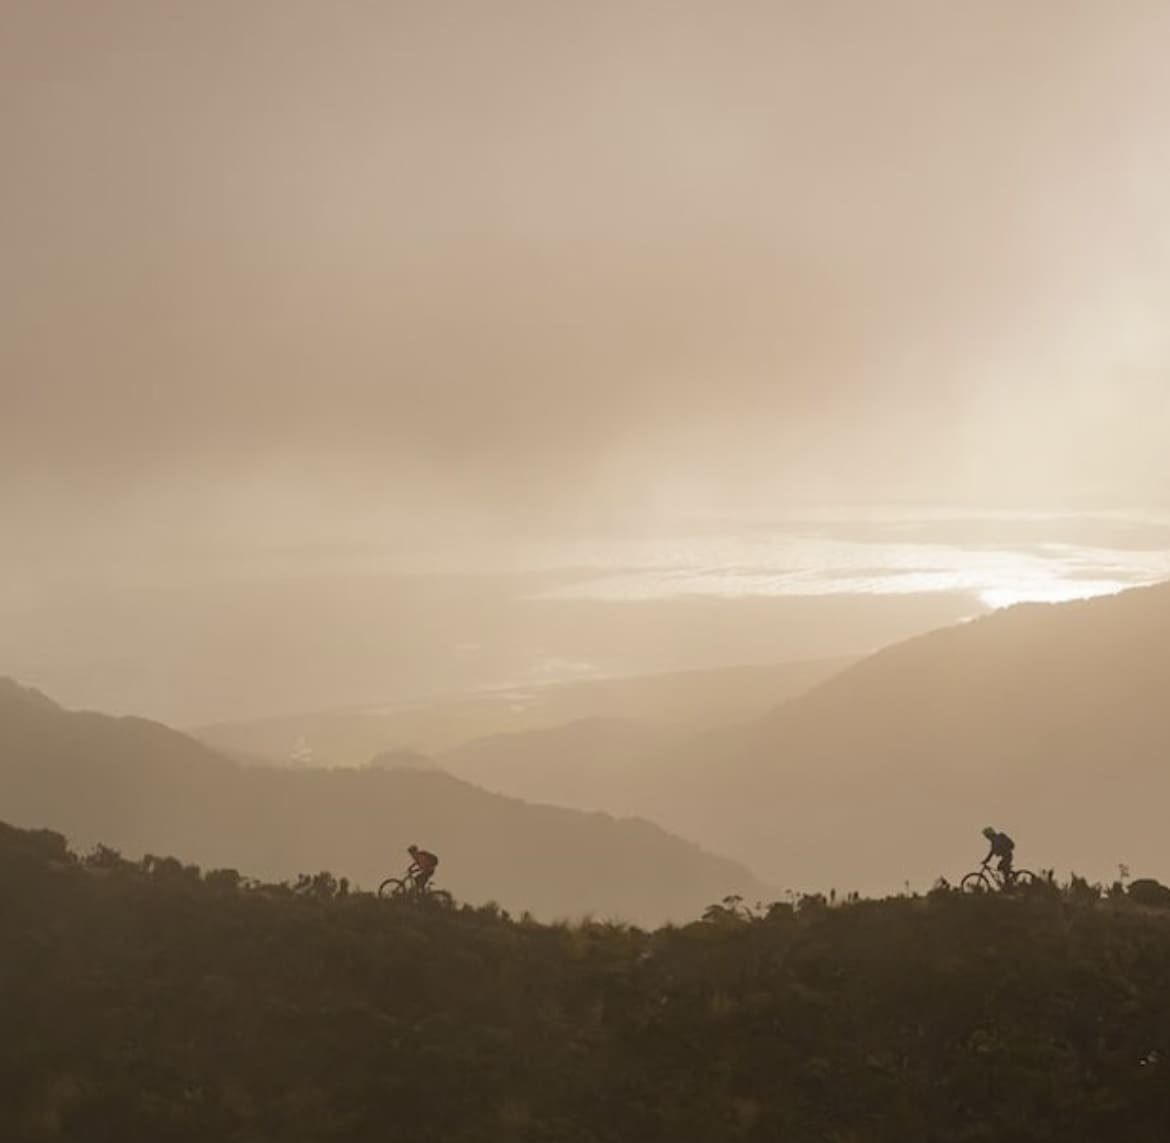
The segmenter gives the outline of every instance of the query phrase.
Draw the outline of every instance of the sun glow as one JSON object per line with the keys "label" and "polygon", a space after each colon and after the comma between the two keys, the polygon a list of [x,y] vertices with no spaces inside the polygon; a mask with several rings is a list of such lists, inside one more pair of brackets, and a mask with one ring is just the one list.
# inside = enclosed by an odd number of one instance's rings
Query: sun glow
{"label": "sun glow", "polygon": [[595,551],[590,562],[576,559],[564,565],[574,571],[564,581],[540,591],[537,597],[548,600],[642,601],[688,597],[815,597],[835,595],[916,595],[938,593],[963,593],[991,610],[1026,602],[1061,603],[1110,594],[1170,577],[1170,549],[1150,546],[1119,548],[1066,543],[981,545],[933,541],[925,536],[915,543],[892,529],[861,536],[844,536],[796,530],[744,536],[712,535],[696,536],[663,545],[629,545],[612,547],[604,557]]}
{"label": "sun glow", "polygon": [[1131,582],[1053,580],[1046,582],[1029,581],[1025,583],[1005,584],[986,588],[978,592],[979,600],[990,609],[999,609],[1023,603],[1064,603],[1118,593],[1135,585]]}

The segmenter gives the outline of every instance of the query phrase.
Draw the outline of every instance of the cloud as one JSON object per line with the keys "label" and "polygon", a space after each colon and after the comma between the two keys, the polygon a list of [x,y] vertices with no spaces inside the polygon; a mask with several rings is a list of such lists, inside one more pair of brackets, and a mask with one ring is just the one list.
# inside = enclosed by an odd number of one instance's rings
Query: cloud
{"label": "cloud", "polygon": [[241,501],[258,517],[325,534],[337,514],[537,519],[761,510],[777,498],[1150,498],[1165,488],[1166,347],[1159,328],[1169,286],[1170,172],[1164,5],[863,3],[551,5],[216,3],[177,7],[116,0],[89,7],[38,2],[9,5],[0,78],[7,189],[3,226],[0,471],[9,494],[62,514],[97,497],[140,526],[222,529]]}

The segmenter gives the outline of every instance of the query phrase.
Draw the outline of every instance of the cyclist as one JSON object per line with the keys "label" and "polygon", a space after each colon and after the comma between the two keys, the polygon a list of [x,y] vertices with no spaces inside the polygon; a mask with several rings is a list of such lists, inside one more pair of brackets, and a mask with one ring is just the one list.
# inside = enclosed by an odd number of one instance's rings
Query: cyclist
{"label": "cyclist", "polygon": [[407,871],[408,876],[413,878],[418,891],[425,891],[427,884],[434,874],[439,861],[436,855],[419,847],[415,843],[407,847],[413,861]]}
{"label": "cyclist", "polygon": [[993,827],[989,826],[983,829],[982,833],[989,843],[991,848],[982,864],[985,868],[994,857],[998,857],[997,868],[1006,881],[1010,881],[1013,875],[1014,843],[1013,839],[1005,833],[998,831]]}

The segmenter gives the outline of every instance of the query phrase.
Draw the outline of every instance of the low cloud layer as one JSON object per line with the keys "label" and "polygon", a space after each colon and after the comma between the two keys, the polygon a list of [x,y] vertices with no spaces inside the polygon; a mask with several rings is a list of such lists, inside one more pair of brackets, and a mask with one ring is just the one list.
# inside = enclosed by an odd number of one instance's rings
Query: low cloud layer
{"label": "low cloud layer", "polygon": [[1170,295],[1170,81],[1163,63],[1170,16],[1162,3],[828,4],[399,4],[64,2],[16,0],[0,15],[0,138],[4,139],[0,472],[13,552],[58,553],[61,534],[197,550],[228,542],[332,542],[376,525],[414,535],[435,519],[486,529],[761,515],[777,504],[876,499],[1010,504],[1153,503],[1169,485],[1163,447],[1170,411],[1164,314]]}

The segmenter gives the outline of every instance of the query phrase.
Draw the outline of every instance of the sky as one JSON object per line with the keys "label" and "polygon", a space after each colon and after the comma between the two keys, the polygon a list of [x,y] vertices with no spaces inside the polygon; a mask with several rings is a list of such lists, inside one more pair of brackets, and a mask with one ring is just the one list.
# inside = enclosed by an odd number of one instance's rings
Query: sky
{"label": "sky", "polygon": [[156,567],[165,575],[269,552],[418,544],[444,537],[666,532],[702,521],[730,527],[808,505],[905,503],[1022,509],[1161,507],[1169,497],[1170,345],[1170,74],[1164,66],[1170,10],[1163,2],[832,0],[713,3],[382,2],[277,0],[5,0],[0,18],[0,505],[8,597],[50,577],[115,579]]}

